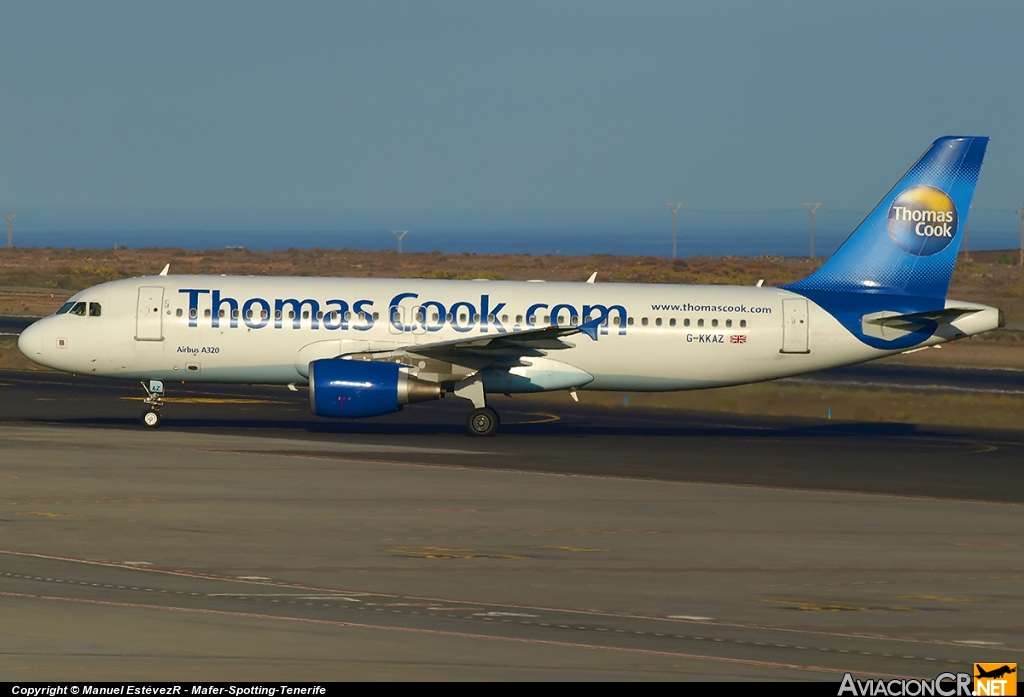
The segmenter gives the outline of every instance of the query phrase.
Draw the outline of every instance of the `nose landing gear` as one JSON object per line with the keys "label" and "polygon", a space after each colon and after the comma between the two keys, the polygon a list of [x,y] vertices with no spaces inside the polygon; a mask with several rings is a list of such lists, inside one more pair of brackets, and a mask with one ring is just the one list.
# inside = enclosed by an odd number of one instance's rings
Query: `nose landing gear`
{"label": "nose landing gear", "polygon": [[148,383],[142,382],[143,388],[146,390],[147,396],[143,401],[147,406],[146,410],[142,413],[141,418],[142,424],[149,428],[154,428],[158,427],[162,419],[160,413],[163,403],[164,386],[161,381],[152,380]]}

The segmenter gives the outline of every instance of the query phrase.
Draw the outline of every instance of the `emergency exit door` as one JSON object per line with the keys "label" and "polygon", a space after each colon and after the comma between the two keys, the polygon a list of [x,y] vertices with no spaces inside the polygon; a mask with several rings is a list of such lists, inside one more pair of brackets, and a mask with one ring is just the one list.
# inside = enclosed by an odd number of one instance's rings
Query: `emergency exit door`
{"label": "emergency exit door", "polygon": [[139,341],[162,341],[162,313],[164,289],[159,287],[140,287],[138,293],[137,316],[137,325],[135,339]]}
{"label": "emergency exit door", "polygon": [[802,354],[809,353],[808,344],[808,300],[801,298],[783,300],[783,344],[780,353],[798,353]]}

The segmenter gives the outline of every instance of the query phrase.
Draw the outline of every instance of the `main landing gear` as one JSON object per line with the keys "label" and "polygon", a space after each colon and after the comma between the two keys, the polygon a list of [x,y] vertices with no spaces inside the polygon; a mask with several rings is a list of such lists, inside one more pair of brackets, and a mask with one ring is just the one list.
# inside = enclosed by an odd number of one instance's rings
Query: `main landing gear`
{"label": "main landing gear", "polygon": [[151,380],[148,384],[144,382],[142,384],[148,396],[143,401],[147,406],[146,410],[142,413],[141,418],[142,424],[149,428],[157,428],[161,422],[161,418],[160,411],[163,405],[163,399],[164,389],[162,381]]}
{"label": "main landing gear", "polygon": [[494,434],[500,424],[500,420],[497,412],[487,406],[480,408],[475,408],[469,415],[467,421],[467,429],[470,435],[479,436],[489,436]]}
{"label": "main landing gear", "polygon": [[482,382],[478,376],[473,377],[455,384],[454,394],[458,397],[470,400],[475,407],[469,414],[466,424],[469,435],[476,436],[491,436],[497,431],[500,421],[497,412],[487,406]]}

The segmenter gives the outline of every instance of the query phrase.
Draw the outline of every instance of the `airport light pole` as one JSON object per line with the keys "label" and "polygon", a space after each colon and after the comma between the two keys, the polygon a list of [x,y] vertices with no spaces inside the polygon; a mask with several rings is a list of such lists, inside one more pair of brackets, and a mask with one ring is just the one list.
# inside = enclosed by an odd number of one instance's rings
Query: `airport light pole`
{"label": "airport light pole", "polygon": [[810,217],[810,260],[815,258],[814,249],[815,223],[815,213],[822,203],[818,202],[819,203],[804,203],[803,206],[808,210]]}
{"label": "airport light pole", "polygon": [[12,228],[14,219],[19,213],[19,211],[14,211],[10,212],[4,212],[3,214],[7,222],[7,235],[8,237],[7,248],[13,248],[13,233]]}
{"label": "airport light pole", "polygon": [[392,230],[392,232],[396,237],[398,241],[398,252],[401,253],[402,251],[402,240],[409,230]]}
{"label": "airport light pole", "polygon": [[1019,265],[1024,267],[1024,205],[1018,211],[1021,216],[1021,241],[1020,258]]}
{"label": "airport light pole", "polygon": [[665,203],[666,207],[671,211],[672,215],[672,258],[677,259],[677,215],[683,204],[681,203]]}

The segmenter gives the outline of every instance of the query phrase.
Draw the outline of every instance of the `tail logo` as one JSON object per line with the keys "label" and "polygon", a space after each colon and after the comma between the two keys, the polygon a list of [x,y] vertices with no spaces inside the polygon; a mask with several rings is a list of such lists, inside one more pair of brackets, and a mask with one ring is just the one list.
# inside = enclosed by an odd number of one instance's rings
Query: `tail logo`
{"label": "tail logo", "polygon": [[891,204],[888,216],[888,226],[890,237],[903,250],[916,256],[930,256],[941,252],[953,241],[958,225],[958,217],[956,208],[951,198],[944,192],[934,187],[921,185],[909,188],[898,195]]}

